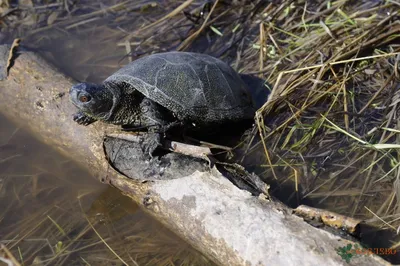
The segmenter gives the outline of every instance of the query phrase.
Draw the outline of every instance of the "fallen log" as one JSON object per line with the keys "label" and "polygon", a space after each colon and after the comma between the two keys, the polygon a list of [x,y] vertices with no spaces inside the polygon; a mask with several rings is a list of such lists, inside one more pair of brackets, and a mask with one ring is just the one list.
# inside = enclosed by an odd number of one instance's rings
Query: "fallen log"
{"label": "fallen log", "polygon": [[[68,91],[74,82],[33,52],[21,52],[13,61],[6,79],[0,82],[0,112],[13,121],[27,128],[39,139],[75,161],[84,167],[97,178],[114,186],[134,200],[150,214],[219,265],[341,265],[346,263],[342,254],[337,253],[339,248],[354,243],[307,224],[300,218],[292,214],[292,210],[280,203],[253,196],[248,192],[240,189],[235,186],[215,168],[198,170],[180,178],[145,183],[127,178],[110,167],[104,153],[103,142],[106,135],[115,136],[120,128],[102,123],[95,123],[86,127],[77,125],[71,118],[76,109],[68,100]],[[375,255],[353,257],[350,261],[350,265],[391,265]],[[3,66],[9,58],[0,58]]]}

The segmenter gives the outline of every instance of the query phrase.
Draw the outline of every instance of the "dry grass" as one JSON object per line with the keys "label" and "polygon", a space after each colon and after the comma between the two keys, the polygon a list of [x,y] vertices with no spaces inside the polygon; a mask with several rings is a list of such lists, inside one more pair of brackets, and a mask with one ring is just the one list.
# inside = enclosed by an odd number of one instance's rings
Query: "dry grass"
{"label": "dry grass", "polygon": [[[264,67],[256,73],[268,75],[268,81],[274,85],[269,100],[258,112],[258,125],[262,125],[261,140],[248,149],[247,157],[261,149],[272,158],[265,166],[264,176],[277,175],[280,183],[288,182],[299,188],[300,198],[310,198],[317,204],[344,214],[361,218],[380,225],[396,228],[400,225],[399,221],[397,188],[399,159],[397,139],[398,129],[398,103],[400,46],[398,42],[400,35],[399,4],[389,2],[385,5],[371,2],[360,3],[345,1],[326,1],[313,6],[306,2],[285,6],[280,18],[273,21],[264,21],[263,33],[258,37],[268,36],[258,53],[265,53]],[[245,61],[250,61],[252,50],[247,48]],[[386,222],[382,223],[372,215],[371,211]],[[258,59],[257,55],[252,55],[254,63]],[[272,49],[275,54],[268,54]]]}
{"label": "dry grass", "polygon": [[79,1],[74,6],[55,1],[48,6],[41,6],[26,0],[28,7],[2,7],[4,15],[2,32],[14,32],[32,47],[54,51],[45,55],[69,74],[81,80],[100,81],[122,65],[145,54],[174,50],[188,50],[211,54],[228,62],[240,72],[258,75],[270,83],[271,96],[267,103],[258,111],[256,119],[258,131],[242,150],[246,155],[238,160],[261,175],[266,181],[276,183],[278,187],[289,187],[294,192],[286,197],[299,200],[308,199],[316,206],[366,220],[368,223],[398,231],[400,224],[400,209],[398,135],[399,74],[400,4],[396,1],[316,1],[213,1],[210,9],[194,23],[185,16],[182,11],[196,15],[202,13],[204,1],[119,1],[107,2]]}

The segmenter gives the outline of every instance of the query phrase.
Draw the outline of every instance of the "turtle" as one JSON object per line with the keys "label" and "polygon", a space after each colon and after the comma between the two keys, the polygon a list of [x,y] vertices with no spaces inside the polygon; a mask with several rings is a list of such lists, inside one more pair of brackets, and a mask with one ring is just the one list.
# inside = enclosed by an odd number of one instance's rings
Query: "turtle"
{"label": "turtle", "polygon": [[126,65],[104,80],[102,84],[86,83],[80,83],[73,86],[69,91],[70,99],[79,110],[72,118],[80,125],[88,125],[98,120],[118,125],[133,130],[147,130],[148,136],[143,144],[143,149],[151,155],[157,147],[161,146],[166,131],[176,126],[189,127],[193,129],[212,128],[213,126],[253,119],[256,109],[248,87],[237,72],[226,63],[210,55],[198,53],[173,51],[173,52],[156,53],[142,57]]}

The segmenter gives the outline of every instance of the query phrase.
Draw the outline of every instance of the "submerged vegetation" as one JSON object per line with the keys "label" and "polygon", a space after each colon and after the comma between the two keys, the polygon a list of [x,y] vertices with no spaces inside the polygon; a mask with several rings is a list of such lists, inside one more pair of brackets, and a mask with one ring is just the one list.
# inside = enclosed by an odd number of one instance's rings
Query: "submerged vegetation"
{"label": "submerged vegetation", "polygon": [[[243,157],[237,159],[247,167],[255,171],[268,183],[274,183],[272,191],[285,187],[292,191],[281,198],[293,199],[297,204],[306,200],[315,206],[364,220],[368,224],[396,233],[400,227],[399,165],[400,161],[398,136],[400,129],[398,122],[400,75],[399,61],[400,57],[400,4],[396,1],[304,1],[194,1],[46,1],[23,0],[17,5],[10,1],[0,1],[2,20],[1,30],[3,41],[18,37],[22,38],[22,44],[37,50],[70,75],[82,81],[101,81],[121,66],[145,54],[175,50],[203,52],[218,57],[229,63],[239,72],[256,75],[267,80],[266,89],[271,94],[268,101],[257,113],[255,134],[241,146]],[[88,241],[86,247],[103,244],[97,252],[114,250],[110,257],[125,260],[126,240],[113,233],[115,229],[99,231],[93,222],[86,222],[83,228],[71,238],[65,231],[76,227],[67,208],[59,208],[68,203],[66,199],[63,204],[58,204],[54,214],[43,209],[37,212],[38,216],[31,214],[9,228],[7,236],[0,234],[1,240],[26,239],[34,230],[51,231],[59,237],[42,241],[54,255],[53,260],[47,258],[42,265],[60,263],[77,256],[74,252],[82,247],[81,241]],[[26,249],[13,242],[7,244],[14,254],[20,254],[20,261],[29,256],[33,258],[39,251],[25,241]],[[16,207],[26,190],[19,191],[11,187],[6,188],[15,191],[15,203],[10,200],[8,210],[2,214],[2,220]],[[150,265],[193,265],[194,262],[161,259]],[[154,242],[145,247],[146,252],[154,249],[158,257],[165,252]],[[130,226],[130,232],[146,232],[145,225]],[[388,244],[396,249],[400,244],[395,241]],[[139,255],[126,263],[131,264],[139,259]],[[172,247],[169,239],[161,244]],[[130,220],[120,227],[125,231]],[[114,246],[109,243],[112,237],[116,241]],[[8,156],[10,165],[16,159]],[[64,219],[67,224],[59,224]],[[96,254],[91,248],[91,255]]]}

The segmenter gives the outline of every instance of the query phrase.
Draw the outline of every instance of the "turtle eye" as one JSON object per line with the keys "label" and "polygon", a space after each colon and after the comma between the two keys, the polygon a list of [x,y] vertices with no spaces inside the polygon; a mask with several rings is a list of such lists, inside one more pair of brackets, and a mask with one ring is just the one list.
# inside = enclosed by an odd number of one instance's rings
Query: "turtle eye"
{"label": "turtle eye", "polygon": [[79,101],[85,103],[85,102],[89,102],[91,99],[91,97],[87,95],[82,95],[80,96],[79,97]]}

